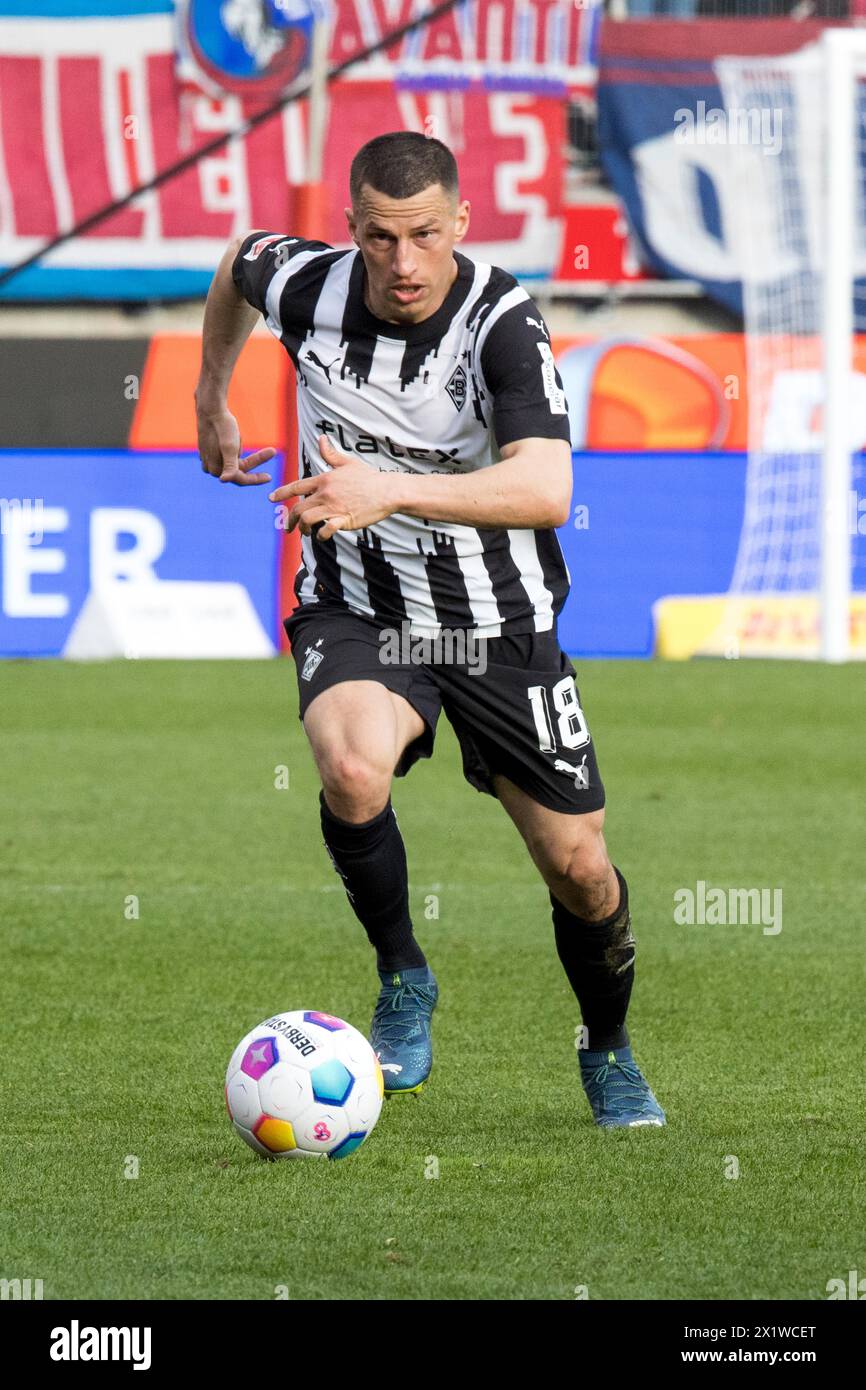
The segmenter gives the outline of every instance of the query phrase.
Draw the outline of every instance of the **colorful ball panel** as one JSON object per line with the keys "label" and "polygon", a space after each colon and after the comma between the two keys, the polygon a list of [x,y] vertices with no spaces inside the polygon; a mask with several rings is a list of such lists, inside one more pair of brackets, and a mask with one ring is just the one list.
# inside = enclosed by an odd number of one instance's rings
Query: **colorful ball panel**
{"label": "colorful ball panel", "polygon": [[338,1147],[331,1151],[329,1157],[333,1160],[339,1159],[348,1156],[356,1151],[364,1141],[367,1136],[366,1133],[351,1133]]}
{"label": "colorful ball panel", "polygon": [[351,1091],[354,1081],[352,1074],[341,1061],[334,1058],[315,1067],[310,1074],[314,1099],[323,1103],[341,1105],[345,1103]]}
{"label": "colorful ball panel", "polygon": [[276,1041],[273,1037],[263,1037],[255,1040],[246,1049],[239,1068],[247,1075],[256,1080],[260,1079],[279,1059]]}
{"label": "colorful ball panel", "polygon": [[252,1128],[252,1133],[267,1150],[272,1153],[284,1153],[297,1147],[297,1142],[292,1124],[287,1121],[275,1118],[271,1116],[263,1115]]}
{"label": "colorful ball panel", "polygon": [[330,1032],[334,1032],[346,1029],[349,1026],[342,1020],[332,1015],[319,1011],[306,1011],[303,1015],[304,1021],[314,1023]]}

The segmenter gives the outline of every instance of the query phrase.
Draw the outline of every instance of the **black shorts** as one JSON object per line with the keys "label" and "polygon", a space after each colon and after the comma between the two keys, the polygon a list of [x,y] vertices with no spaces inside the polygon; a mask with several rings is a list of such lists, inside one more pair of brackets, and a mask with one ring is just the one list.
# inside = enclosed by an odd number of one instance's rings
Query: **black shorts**
{"label": "black shorts", "polygon": [[339,682],[373,680],[404,697],[424,719],[427,729],[406,748],[394,773],[404,776],[417,759],[431,757],[439,712],[443,709],[459,740],[465,778],[478,790],[496,796],[491,777],[500,772],[541,805],[558,812],[580,814],[603,808],[605,799],[594,747],[581,707],[571,662],[560,648],[555,631],[461,642],[462,634],[425,642],[399,629],[384,629],[375,619],[346,610],[309,605],[299,608],[285,623],[297,669],[301,720],[316,696]]}

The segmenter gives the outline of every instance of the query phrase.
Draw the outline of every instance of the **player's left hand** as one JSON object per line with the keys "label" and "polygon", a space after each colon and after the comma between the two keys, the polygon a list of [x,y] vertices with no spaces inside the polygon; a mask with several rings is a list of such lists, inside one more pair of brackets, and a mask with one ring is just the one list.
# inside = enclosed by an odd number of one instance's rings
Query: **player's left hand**
{"label": "player's left hand", "polygon": [[287,529],[291,532],[297,526],[307,536],[320,521],[325,523],[317,533],[318,539],[326,542],[338,530],[359,530],[383,520],[395,510],[392,476],[375,470],[336,449],[326,435],[321,435],[318,441],[321,457],[329,467],[328,473],[301,479],[278,488],[268,496],[271,502],[281,502],[293,497],[302,498],[291,510]]}

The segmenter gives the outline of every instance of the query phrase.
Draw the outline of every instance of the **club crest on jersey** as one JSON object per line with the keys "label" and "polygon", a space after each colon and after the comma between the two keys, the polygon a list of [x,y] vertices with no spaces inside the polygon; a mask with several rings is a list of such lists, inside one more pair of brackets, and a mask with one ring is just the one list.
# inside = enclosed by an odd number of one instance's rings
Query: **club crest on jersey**
{"label": "club crest on jersey", "polygon": [[462,409],[467,397],[467,379],[463,367],[458,364],[454,371],[445,388],[458,412]]}
{"label": "club crest on jersey", "polygon": [[302,678],[306,681],[310,681],[324,658],[324,654],[308,646],[305,650],[305,658],[301,674]]}

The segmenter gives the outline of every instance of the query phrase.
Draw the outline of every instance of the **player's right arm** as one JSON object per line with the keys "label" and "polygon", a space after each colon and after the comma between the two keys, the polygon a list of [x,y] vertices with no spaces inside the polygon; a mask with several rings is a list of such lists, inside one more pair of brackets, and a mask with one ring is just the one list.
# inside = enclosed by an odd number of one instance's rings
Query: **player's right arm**
{"label": "player's right arm", "polygon": [[268,446],[242,459],[240,434],[236,420],[228,409],[227,398],[229,383],[239,355],[260,314],[240,293],[233,279],[233,264],[246,237],[233,240],[224,253],[209,289],[204,314],[201,369],[195,393],[199,452],[203,470],[223,482],[241,485],[270,483],[270,475],[251,471],[275,457],[276,449]]}

